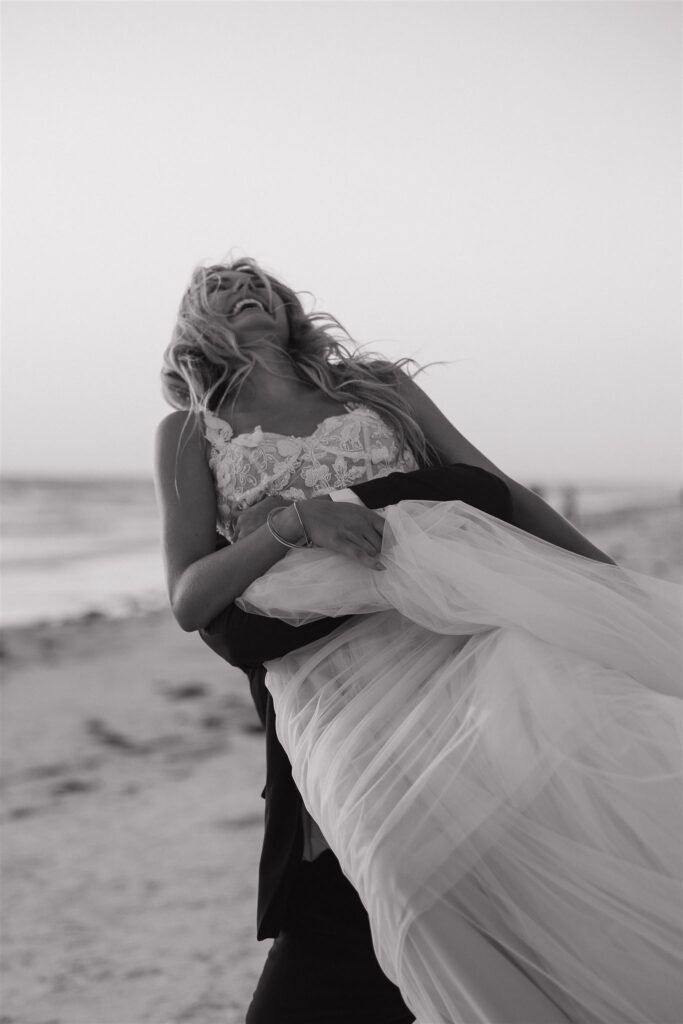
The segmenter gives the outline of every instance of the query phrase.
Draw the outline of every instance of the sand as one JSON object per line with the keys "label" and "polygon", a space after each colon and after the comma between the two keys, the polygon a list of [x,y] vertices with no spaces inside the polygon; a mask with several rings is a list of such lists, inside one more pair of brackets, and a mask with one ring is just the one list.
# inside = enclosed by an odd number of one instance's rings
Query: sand
{"label": "sand", "polygon": [[34,632],[31,637],[17,630],[5,639],[2,850],[4,921],[1,946],[5,972],[0,1013],[2,1024],[163,1024],[170,1021],[231,1024],[241,1021],[267,949],[255,939],[256,874],[263,818],[264,742],[244,676],[216,657],[195,635],[181,633],[168,612],[128,621],[85,621]]}
{"label": "sand", "polygon": [[[241,1024],[269,944],[255,940],[256,875],[263,820],[264,741],[243,675],[217,658],[195,634],[183,634],[166,611],[123,621],[91,616],[70,623],[7,631],[2,638],[3,794],[1,829],[3,922],[0,948],[4,968],[0,1024]],[[680,508],[627,511],[580,524],[586,535],[624,565],[670,579],[683,581]]]}

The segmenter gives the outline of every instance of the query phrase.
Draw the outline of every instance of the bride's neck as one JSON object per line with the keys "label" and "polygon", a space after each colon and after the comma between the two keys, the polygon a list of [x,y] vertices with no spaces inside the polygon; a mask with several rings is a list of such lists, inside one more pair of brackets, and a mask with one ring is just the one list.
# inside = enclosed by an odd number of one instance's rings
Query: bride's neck
{"label": "bride's neck", "polygon": [[297,377],[291,364],[287,359],[277,360],[273,359],[265,366],[257,364],[241,386],[238,395],[228,397],[227,405],[234,412],[250,410],[256,408],[269,408],[285,406],[310,398],[315,389]]}

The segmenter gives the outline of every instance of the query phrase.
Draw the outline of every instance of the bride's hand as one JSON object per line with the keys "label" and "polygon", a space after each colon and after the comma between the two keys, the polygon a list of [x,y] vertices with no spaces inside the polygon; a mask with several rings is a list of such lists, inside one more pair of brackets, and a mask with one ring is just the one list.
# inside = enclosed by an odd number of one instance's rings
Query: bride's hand
{"label": "bride's hand", "polygon": [[235,523],[235,540],[241,540],[265,524],[269,511],[292,503],[278,494],[264,498],[252,506],[245,509],[236,516]]}
{"label": "bride's hand", "polygon": [[[316,547],[324,548],[357,560],[369,568],[375,570],[383,570],[384,566],[378,560],[381,551],[384,520],[377,512],[354,503],[336,502],[322,498],[315,498],[296,503],[308,536]],[[292,519],[295,515],[294,509],[288,509],[277,517]]]}

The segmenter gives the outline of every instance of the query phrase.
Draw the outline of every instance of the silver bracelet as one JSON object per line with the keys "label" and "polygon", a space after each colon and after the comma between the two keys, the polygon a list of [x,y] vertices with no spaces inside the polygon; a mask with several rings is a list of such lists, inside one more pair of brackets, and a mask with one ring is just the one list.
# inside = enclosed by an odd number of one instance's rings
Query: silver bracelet
{"label": "silver bracelet", "polygon": [[302,523],[300,515],[295,504],[295,511],[304,531],[305,544],[293,543],[289,541],[280,534],[275,527],[272,521],[272,517],[277,513],[289,507],[284,504],[273,509],[267,514],[266,525],[273,538],[283,545],[289,548],[297,549],[303,546],[310,547],[311,542]]}
{"label": "silver bracelet", "polygon": [[304,546],[309,548],[313,546],[313,543],[307,531],[305,526],[296,501],[294,501],[293,504],[294,510],[301,526],[305,541]]}

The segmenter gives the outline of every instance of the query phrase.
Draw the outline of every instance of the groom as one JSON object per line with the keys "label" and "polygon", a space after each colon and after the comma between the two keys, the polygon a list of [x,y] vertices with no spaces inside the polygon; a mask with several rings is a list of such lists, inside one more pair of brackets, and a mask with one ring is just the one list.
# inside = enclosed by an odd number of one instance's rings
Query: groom
{"label": "groom", "polygon": [[[309,860],[303,860],[302,800],[292,778],[290,762],[277,737],[273,701],[265,685],[265,663],[333,632],[346,618],[324,618],[295,628],[277,619],[247,613],[232,603],[199,634],[216,654],[248,675],[253,701],[266,732],[265,831],[259,869],[257,939],[276,937],[247,1017],[247,1024],[324,1024],[328,1021],[367,1021],[373,1024],[406,1024],[414,1020],[397,990],[381,972],[372,948],[367,915],[354,889],[345,878],[334,855],[328,850]],[[512,522],[512,503],[509,489],[499,478],[477,467],[455,464],[390,475],[354,485],[349,491],[335,492],[333,500],[353,500],[371,508],[381,508],[406,500],[460,500],[505,521]]]}

